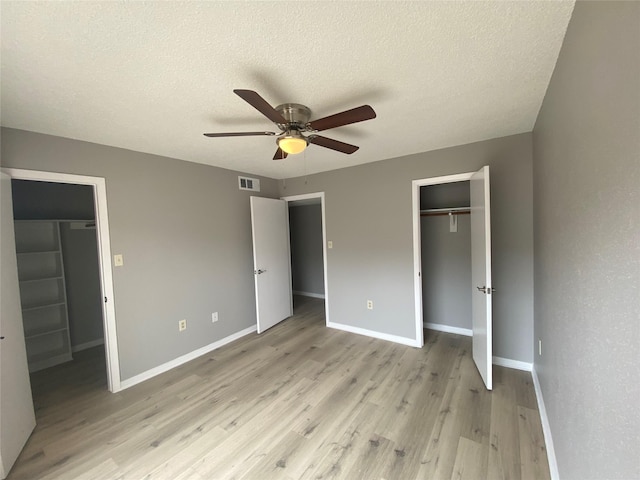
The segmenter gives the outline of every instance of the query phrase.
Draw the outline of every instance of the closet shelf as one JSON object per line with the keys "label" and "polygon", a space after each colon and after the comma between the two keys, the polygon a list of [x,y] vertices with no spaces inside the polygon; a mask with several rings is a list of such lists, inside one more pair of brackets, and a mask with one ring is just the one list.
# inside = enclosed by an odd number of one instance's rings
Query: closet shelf
{"label": "closet shelf", "polygon": [[52,366],[72,360],[72,356],[70,352],[70,348],[65,346],[49,351],[31,355],[27,355],[30,368],[34,368],[30,372],[41,370]]}
{"label": "closet shelf", "polygon": [[53,220],[16,220],[14,224],[15,230],[19,282],[29,371],[34,372],[72,359],[68,317],[64,265],[60,232],[60,222]]}
{"label": "closet shelf", "polygon": [[66,327],[60,327],[60,328],[48,330],[41,330],[32,332],[26,335],[25,336],[25,340],[27,340],[35,338],[53,334],[59,333],[61,332],[66,333],[67,329]]}
{"label": "closet shelf", "polygon": [[17,252],[18,257],[19,256],[32,255],[53,254],[58,254],[60,250],[38,250],[34,251],[25,251]]}
{"label": "closet shelf", "polygon": [[66,305],[66,302],[62,301],[58,302],[55,302],[37,305],[32,305],[24,306],[22,307],[22,311],[29,311],[48,308],[51,307],[62,305]]}
{"label": "closet shelf", "polygon": [[64,278],[60,275],[56,275],[58,276],[50,276],[38,278],[19,280],[20,284],[31,283],[47,281],[54,280],[60,280]]}

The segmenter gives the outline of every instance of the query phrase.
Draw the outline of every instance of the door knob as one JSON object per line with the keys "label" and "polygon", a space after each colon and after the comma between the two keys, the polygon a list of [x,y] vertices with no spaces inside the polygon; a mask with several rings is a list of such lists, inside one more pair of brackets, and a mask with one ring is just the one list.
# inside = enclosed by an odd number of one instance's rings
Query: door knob
{"label": "door knob", "polygon": [[264,269],[259,269],[254,271],[254,274],[258,275],[266,272],[268,270]]}

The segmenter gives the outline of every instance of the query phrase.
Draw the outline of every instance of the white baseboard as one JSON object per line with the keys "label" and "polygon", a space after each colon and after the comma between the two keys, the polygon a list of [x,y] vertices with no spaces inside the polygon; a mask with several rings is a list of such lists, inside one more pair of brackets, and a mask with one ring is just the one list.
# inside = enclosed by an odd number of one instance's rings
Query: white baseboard
{"label": "white baseboard", "polygon": [[551,480],[558,480],[560,479],[551,432],[550,426],[538,377],[534,367],[532,370],[532,376],[542,425],[550,473]]}
{"label": "white baseboard", "polygon": [[442,324],[438,324],[426,322],[423,323],[424,328],[439,331],[467,336],[472,336],[472,330],[464,328],[451,326]]}
{"label": "white baseboard", "polygon": [[305,296],[315,298],[325,299],[325,295],[324,294],[320,294],[308,292],[300,291],[293,291],[292,293],[295,295]]}
{"label": "white baseboard", "polygon": [[88,342],[82,343],[83,344],[72,345],[71,349],[73,353],[91,348],[96,347],[94,346],[104,345],[104,337],[99,339]]}
{"label": "white baseboard", "polygon": [[181,356],[173,360],[139,374],[135,376],[122,381],[120,390],[126,389],[174,368],[190,361],[209,352],[219,348],[244,336],[252,333],[256,331],[256,326],[254,325],[222,339]]}
{"label": "white baseboard", "polygon": [[327,322],[327,327],[332,328],[370,337],[393,342],[413,347],[419,347],[416,340],[412,339],[365,329],[348,325],[330,322]]}
{"label": "white baseboard", "polygon": [[533,368],[533,364],[528,362],[524,362],[516,360],[494,356],[492,358],[492,363],[495,365],[501,366],[509,368],[531,372]]}

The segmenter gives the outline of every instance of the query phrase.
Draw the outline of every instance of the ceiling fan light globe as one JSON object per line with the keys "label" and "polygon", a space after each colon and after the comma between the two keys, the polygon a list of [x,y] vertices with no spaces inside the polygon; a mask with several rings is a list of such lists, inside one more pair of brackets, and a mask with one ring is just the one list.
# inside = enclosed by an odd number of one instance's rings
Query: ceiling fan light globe
{"label": "ceiling fan light globe", "polygon": [[288,154],[295,154],[300,153],[305,150],[307,146],[307,142],[305,138],[297,136],[285,136],[277,140],[279,148]]}

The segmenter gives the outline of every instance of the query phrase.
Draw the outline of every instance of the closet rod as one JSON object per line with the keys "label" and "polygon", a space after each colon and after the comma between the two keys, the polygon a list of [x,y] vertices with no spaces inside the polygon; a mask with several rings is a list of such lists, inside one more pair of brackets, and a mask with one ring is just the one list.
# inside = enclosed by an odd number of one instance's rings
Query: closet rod
{"label": "closet rod", "polygon": [[[420,216],[448,216],[450,212],[434,212],[432,213],[421,213]],[[470,214],[470,211],[462,211],[460,212],[451,212],[451,214],[455,215],[459,215]]]}
{"label": "closet rod", "polygon": [[459,214],[470,214],[470,207],[463,207],[461,208],[453,208],[433,209],[421,210],[420,216],[440,216],[452,214],[458,215]]}

